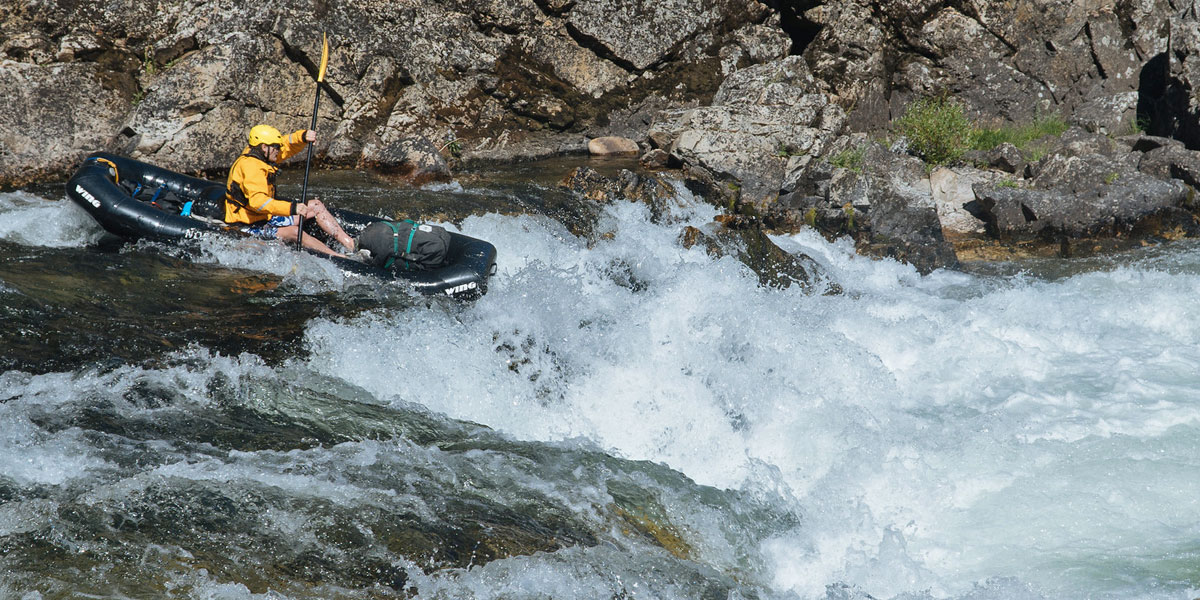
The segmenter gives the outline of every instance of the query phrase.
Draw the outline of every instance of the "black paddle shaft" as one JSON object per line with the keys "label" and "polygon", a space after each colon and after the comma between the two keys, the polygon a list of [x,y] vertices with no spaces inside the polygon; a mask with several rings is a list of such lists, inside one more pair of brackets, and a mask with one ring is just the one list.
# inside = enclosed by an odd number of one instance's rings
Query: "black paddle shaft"
{"label": "black paddle shaft", "polygon": [[[307,188],[313,151],[314,142],[309,143],[305,167],[305,171],[302,188],[300,203],[305,204],[307,197]],[[320,82],[318,82],[316,95],[314,103],[313,114],[310,130],[315,131],[320,100]],[[298,221],[297,244],[302,248],[304,218],[301,214]]]}
{"label": "black paddle shaft", "polygon": [[[323,44],[321,61],[316,81],[316,90],[310,130],[314,132],[314,137],[317,124],[321,92],[321,84],[324,78],[328,57],[328,37],[323,33]],[[300,203],[305,205],[307,198],[307,187],[315,141],[308,146]],[[297,244],[299,248],[303,248],[303,233],[304,219],[303,215],[299,215],[297,237]]]}

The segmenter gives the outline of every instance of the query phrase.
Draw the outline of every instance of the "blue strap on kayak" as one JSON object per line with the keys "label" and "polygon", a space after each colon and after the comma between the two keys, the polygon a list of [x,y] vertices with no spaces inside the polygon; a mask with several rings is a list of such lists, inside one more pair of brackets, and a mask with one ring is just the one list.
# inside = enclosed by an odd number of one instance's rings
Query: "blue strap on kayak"
{"label": "blue strap on kayak", "polygon": [[185,217],[190,216],[193,205],[193,201],[188,200],[183,206],[180,215]]}

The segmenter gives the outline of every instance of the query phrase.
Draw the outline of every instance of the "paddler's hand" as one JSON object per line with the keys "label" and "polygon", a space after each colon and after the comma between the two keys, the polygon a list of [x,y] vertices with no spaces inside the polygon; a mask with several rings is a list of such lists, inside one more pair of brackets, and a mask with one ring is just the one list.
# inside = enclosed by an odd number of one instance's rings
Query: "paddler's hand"
{"label": "paddler's hand", "polygon": [[304,136],[304,140],[309,143],[315,142],[317,138],[316,132],[310,129],[305,132]]}
{"label": "paddler's hand", "polygon": [[325,211],[325,206],[318,198],[314,198],[303,204],[299,203],[296,204],[296,214],[305,218],[314,218]]}

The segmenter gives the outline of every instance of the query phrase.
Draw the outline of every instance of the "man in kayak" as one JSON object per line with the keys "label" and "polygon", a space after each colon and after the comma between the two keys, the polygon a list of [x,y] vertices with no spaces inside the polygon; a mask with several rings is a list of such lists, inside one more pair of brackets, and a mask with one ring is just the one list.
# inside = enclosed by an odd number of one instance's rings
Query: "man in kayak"
{"label": "man in kayak", "polygon": [[[303,203],[277,198],[275,184],[278,162],[301,152],[308,143],[316,142],[316,132],[311,130],[298,130],[285,137],[274,127],[267,125],[255,125],[249,132],[248,145],[232,165],[228,176],[225,203],[225,223],[243,225],[242,230],[264,239],[277,239],[294,243],[299,235],[298,216],[311,219],[349,251],[354,250],[354,240],[341,227],[319,199],[314,198]],[[303,245],[307,248],[334,256],[346,257],[312,236],[303,236]]]}

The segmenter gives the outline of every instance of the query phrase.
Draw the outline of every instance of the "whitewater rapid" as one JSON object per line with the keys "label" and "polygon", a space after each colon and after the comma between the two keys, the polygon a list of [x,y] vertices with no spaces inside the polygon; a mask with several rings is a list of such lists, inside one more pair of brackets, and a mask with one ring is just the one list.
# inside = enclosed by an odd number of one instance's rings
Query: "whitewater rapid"
{"label": "whitewater rapid", "polygon": [[[1183,565],[1195,548],[1200,480],[1195,446],[1200,420],[1200,280],[1196,247],[1049,282],[1029,275],[987,279],[943,271],[923,278],[906,265],[857,257],[847,242],[829,244],[808,234],[778,240],[785,248],[816,256],[846,292],[835,297],[757,287],[753,275],[729,257],[712,262],[700,249],[681,250],[670,231],[655,230],[635,204],[612,210],[620,229],[615,241],[590,248],[530,219],[480,219],[465,226],[485,238],[519,240],[487,300],[454,320],[418,314],[397,323],[373,319],[314,323],[307,337],[319,349],[311,365],[367,388],[534,440],[585,438],[628,458],[663,462],[705,485],[746,490],[782,489],[805,518],[801,529],[780,533],[760,548],[777,589],[820,598],[830,582],[849,582],[878,598],[924,592],[956,598],[1009,577],[1053,597],[1153,597],[1190,584],[1195,573]],[[366,354],[345,339],[362,334],[397,351]],[[636,279],[645,290],[631,291],[626,279]],[[446,385],[447,362],[457,383]]]}
{"label": "whitewater rapid", "polygon": [[[469,306],[422,304],[310,321],[303,338],[308,354],[276,369],[248,357],[216,357],[196,349],[198,360],[223,369],[310,373],[366,391],[374,403],[399,408],[419,405],[436,414],[483,425],[512,440],[600,450],[617,458],[663,464],[702,486],[733,491],[800,518],[769,532],[748,548],[732,549],[722,514],[674,514],[702,565],[745,582],[754,593],[783,598],[1194,598],[1200,588],[1200,330],[1200,245],[1190,241],[1079,264],[1072,274],[1029,269],[986,275],[942,270],[925,276],[898,262],[857,257],[848,239],[830,243],[811,232],[772,238],[786,251],[809,254],[845,292],[828,296],[762,287],[753,273],[733,257],[714,259],[699,245],[685,250],[677,240],[682,226],[708,224],[715,211],[693,199],[665,224],[652,224],[644,206],[622,202],[606,208],[599,226],[609,234],[584,241],[545,216],[471,216],[453,228],[497,244],[499,269],[485,298]],[[628,578],[662,560],[652,552],[630,554],[604,545],[497,560],[468,570],[411,575],[420,597],[603,597],[614,585],[602,570],[614,567]],[[54,486],[105,468],[83,439],[41,435],[9,423],[0,454],[29,457],[5,469],[16,480]],[[58,222],[31,234],[27,228],[0,225],[0,240],[51,247],[86,243],[99,233],[71,204],[0,193],[0,223]],[[340,292],[358,284],[312,258],[214,241],[198,260],[277,274],[300,293]],[[27,399],[67,378],[102,379],[97,373],[22,376],[5,374],[0,396]],[[212,581],[208,597],[243,597],[246,589]],[[684,597],[686,592],[662,585],[629,597]],[[362,442],[354,461],[376,461]]]}

